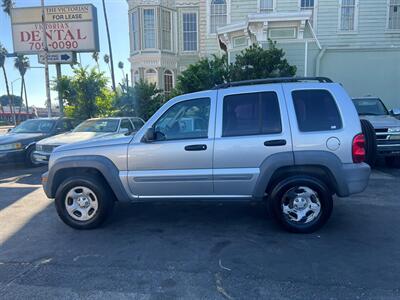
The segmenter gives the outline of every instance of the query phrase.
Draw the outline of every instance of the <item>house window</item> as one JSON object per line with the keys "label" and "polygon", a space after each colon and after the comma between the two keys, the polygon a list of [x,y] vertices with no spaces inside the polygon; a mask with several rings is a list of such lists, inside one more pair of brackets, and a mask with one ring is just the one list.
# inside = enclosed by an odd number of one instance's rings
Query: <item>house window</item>
{"label": "house window", "polygon": [[166,95],[169,95],[171,92],[173,88],[173,74],[170,70],[166,70],[164,73],[164,91]]}
{"label": "house window", "polygon": [[183,26],[183,51],[197,51],[197,15],[196,13],[184,13],[182,14]]}
{"label": "house window", "polygon": [[235,48],[246,47],[247,45],[247,37],[243,36],[241,37],[235,37],[233,40],[233,47]]}
{"label": "house window", "polygon": [[310,20],[309,19],[310,24],[314,25],[313,24],[314,18],[314,9],[315,7],[314,0],[300,0],[300,7],[301,11],[311,11],[312,13]]}
{"label": "house window", "polygon": [[144,21],[143,26],[144,44],[144,48],[156,48],[156,38],[155,17],[155,10],[153,9],[144,9],[143,11]]}
{"label": "house window", "polygon": [[389,9],[389,17],[388,28],[391,29],[400,29],[400,0],[390,0]]}
{"label": "house window", "polygon": [[171,12],[163,9],[162,14],[162,41],[163,49],[166,50],[172,50],[172,31]]}
{"label": "house window", "polygon": [[355,29],[356,17],[356,0],[341,0],[340,15],[340,30],[345,31],[354,31]]}
{"label": "house window", "polygon": [[138,11],[134,11],[132,14],[132,20],[131,18],[132,24],[132,32],[133,46],[133,50],[139,50],[139,22]]}
{"label": "house window", "polygon": [[263,13],[269,13],[273,12],[274,8],[274,0],[260,0],[260,12]]}
{"label": "house window", "polygon": [[210,15],[210,33],[213,33],[212,34],[217,32],[217,28],[224,26],[227,24],[227,4],[225,0],[211,0]]}
{"label": "house window", "polygon": [[270,39],[293,39],[297,37],[297,28],[293,27],[291,28],[270,28],[268,32],[269,33],[268,35]]}
{"label": "house window", "polygon": [[152,69],[147,69],[145,72],[145,81],[150,84],[157,84],[158,80],[157,79],[157,74],[156,70]]}
{"label": "house window", "polygon": [[140,80],[140,76],[139,71],[135,71],[133,76],[133,80],[134,84],[139,83]]}

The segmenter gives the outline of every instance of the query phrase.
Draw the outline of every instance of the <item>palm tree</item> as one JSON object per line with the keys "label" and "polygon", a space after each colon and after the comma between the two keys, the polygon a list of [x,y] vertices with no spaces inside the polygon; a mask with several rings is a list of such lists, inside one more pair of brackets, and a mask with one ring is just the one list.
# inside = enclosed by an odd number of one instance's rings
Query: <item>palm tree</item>
{"label": "palm tree", "polygon": [[109,69],[109,70],[111,74],[110,61],[110,56],[107,54],[105,54],[103,58],[104,61],[107,65]]}
{"label": "palm tree", "polygon": [[115,81],[114,68],[113,59],[111,41],[109,29],[107,14],[105,3],[105,0],[102,0],[104,16],[105,20],[107,34],[108,42],[110,57],[111,67],[111,71],[112,85],[114,92],[116,89]]}
{"label": "palm tree", "polygon": [[[27,57],[23,55],[18,55],[15,59],[14,63],[14,67],[19,71],[21,78],[21,99],[23,99],[23,92],[25,88],[25,101],[27,113],[29,113],[28,98],[27,100],[26,93],[26,87],[24,77],[26,72],[29,67],[30,69],[30,63],[28,57]],[[22,102],[21,103],[19,112],[21,112]]]}
{"label": "palm tree", "polygon": [[2,3],[2,7],[4,12],[10,16],[11,12],[12,7],[13,9],[14,3],[12,0],[3,0]]}
{"label": "palm tree", "polygon": [[98,71],[100,71],[99,62],[99,52],[93,52],[92,55],[92,57],[95,61],[97,65]]}
{"label": "palm tree", "polygon": [[[10,111],[12,114],[12,104],[10,100],[11,98],[9,88],[8,79],[7,74],[5,68],[5,62],[6,58],[8,51],[7,53],[6,47],[5,49],[1,43],[0,44],[0,67],[2,68],[5,82],[7,94],[8,99],[10,107]],[[4,114],[4,110],[2,106],[2,111]]]}
{"label": "palm tree", "polygon": [[124,68],[124,64],[121,60],[118,64],[118,68],[122,70],[121,71],[123,76],[122,77],[123,83],[125,80]]}

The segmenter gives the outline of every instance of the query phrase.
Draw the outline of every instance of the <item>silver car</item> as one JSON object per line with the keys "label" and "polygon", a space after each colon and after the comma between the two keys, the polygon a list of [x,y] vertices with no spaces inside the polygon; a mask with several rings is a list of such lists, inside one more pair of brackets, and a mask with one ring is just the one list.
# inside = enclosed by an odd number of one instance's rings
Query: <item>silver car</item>
{"label": "silver car", "polygon": [[89,119],[79,124],[76,128],[69,132],[50,137],[42,140],[36,144],[36,149],[33,155],[34,158],[37,163],[47,163],[52,152],[59,146],[89,140],[95,138],[103,138],[109,136],[131,134],[138,131],[143,126],[144,122],[141,118],[133,117],[125,117],[121,118],[99,118]]}
{"label": "silver car", "polygon": [[42,178],[44,190],[49,198],[54,198],[58,214],[65,223],[77,229],[86,229],[98,227],[111,213],[115,201],[147,202],[160,199],[165,200],[266,201],[273,216],[288,231],[305,233],[315,231],[326,223],[332,212],[334,194],[344,197],[361,192],[367,187],[371,168],[363,162],[365,158],[364,138],[357,112],[350,98],[341,85],[324,78],[279,78],[270,80],[230,83],[211,90],[178,96],[170,100],[151,117],[136,135],[109,139],[93,140],[59,147],[52,153],[49,164],[49,170]]}

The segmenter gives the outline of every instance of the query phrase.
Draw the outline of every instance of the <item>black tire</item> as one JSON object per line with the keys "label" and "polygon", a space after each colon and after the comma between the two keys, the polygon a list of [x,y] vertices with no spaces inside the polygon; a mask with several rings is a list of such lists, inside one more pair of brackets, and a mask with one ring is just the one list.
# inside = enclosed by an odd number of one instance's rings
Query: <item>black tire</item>
{"label": "black tire", "polygon": [[385,157],[385,162],[387,167],[394,168],[400,168],[400,157],[398,156],[388,156],[390,157]]}
{"label": "black tire", "polygon": [[[283,180],[277,184],[273,189],[268,200],[268,207],[274,218],[285,230],[295,233],[312,233],[319,229],[327,222],[331,215],[333,207],[332,193],[325,183],[316,178],[307,176],[294,176]],[[283,203],[287,200],[286,195],[294,190],[303,190],[298,187],[305,187],[312,190],[317,194],[320,205],[320,211],[313,220],[307,223],[297,222],[288,219],[288,218],[283,211]]]}
{"label": "black tire", "polygon": [[33,168],[41,166],[41,164],[40,163],[35,161],[33,157],[33,154],[35,150],[35,146],[30,146],[27,150],[25,156],[25,166],[30,167],[28,168]]}
{"label": "black tire", "polygon": [[[64,223],[76,229],[82,230],[89,229],[93,229],[98,227],[112,214],[115,198],[108,185],[102,178],[89,175],[84,177],[80,176],[72,177],[65,180],[59,187],[56,193],[55,204],[58,215]],[[73,188],[84,187],[90,189],[95,195],[98,207],[97,210],[89,220],[84,221],[80,221],[74,218],[68,213],[66,201],[67,195]]]}
{"label": "black tire", "polygon": [[365,140],[365,148],[366,152],[365,161],[368,164],[372,167],[374,167],[376,163],[377,159],[377,146],[376,133],[374,128],[371,123],[367,120],[363,119],[359,120],[361,121],[362,133],[364,134]]}

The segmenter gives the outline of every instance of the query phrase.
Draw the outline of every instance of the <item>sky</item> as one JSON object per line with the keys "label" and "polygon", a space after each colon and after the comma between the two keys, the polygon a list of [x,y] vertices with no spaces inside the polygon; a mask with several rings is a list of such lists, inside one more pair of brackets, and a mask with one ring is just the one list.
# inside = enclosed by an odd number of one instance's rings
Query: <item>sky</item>
{"label": "sky", "polygon": [[[116,81],[118,82],[122,81],[122,74],[118,66],[119,61],[123,61],[125,73],[129,73],[130,65],[128,61],[129,51],[128,5],[126,0],[106,0],[107,13],[111,36],[111,41],[114,59],[114,65]],[[65,4],[75,4],[92,3],[97,9],[99,30],[100,48],[100,69],[110,77],[107,65],[103,62],[103,55],[109,53],[103,10],[101,0],[45,0],[45,6]],[[44,68],[30,68],[25,75],[29,105],[34,105],[38,107],[45,107],[46,100],[45,79]],[[11,29],[11,21],[8,15],[1,10],[0,13],[0,42],[5,46],[9,53],[13,53],[13,47]],[[20,76],[18,71],[13,66],[14,62],[14,58],[7,58],[6,63],[6,69],[10,87],[12,81],[16,80],[13,85],[14,89],[14,94],[19,95],[20,91]],[[40,6],[40,0],[14,0],[16,7],[25,7]],[[80,53],[81,65],[86,66],[95,67],[96,63],[92,58],[90,53]],[[28,56],[32,67],[44,67],[38,61],[35,55]],[[0,74],[0,95],[6,94],[6,89],[2,71]],[[70,65],[62,65],[62,74],[67,75],[72,73]],[[56,74],[55,66],[50,64],[49,68],[51,80],[55,78]],[[53,105],[57,102],[56,97],[56,93],[52,92],[51,96]]]}

